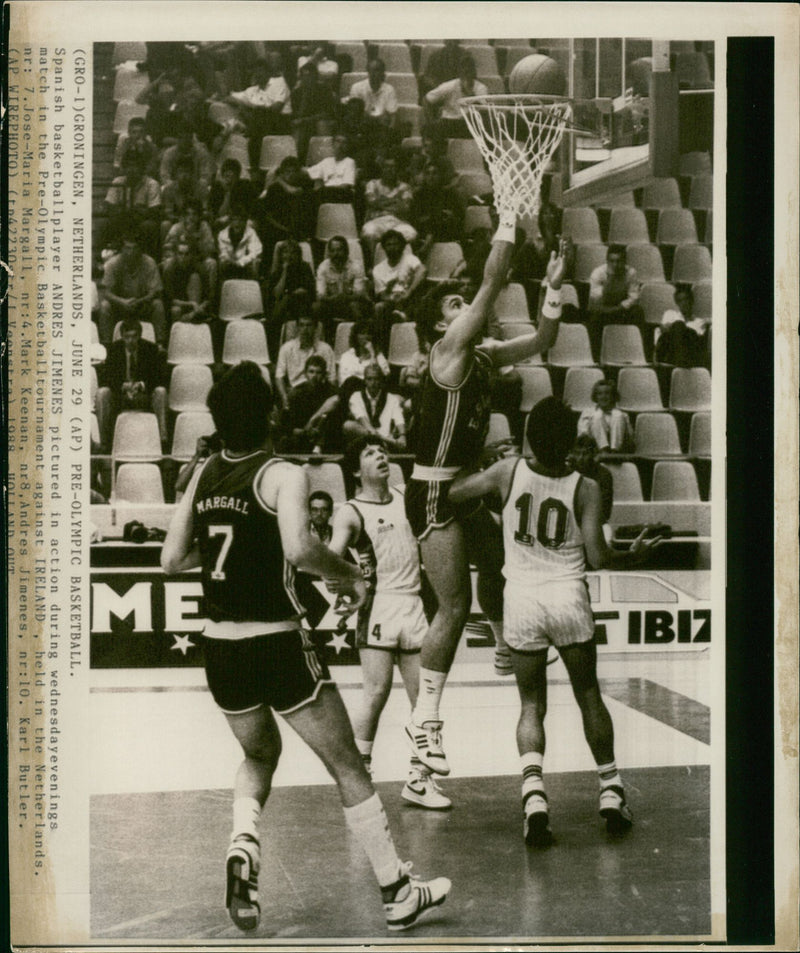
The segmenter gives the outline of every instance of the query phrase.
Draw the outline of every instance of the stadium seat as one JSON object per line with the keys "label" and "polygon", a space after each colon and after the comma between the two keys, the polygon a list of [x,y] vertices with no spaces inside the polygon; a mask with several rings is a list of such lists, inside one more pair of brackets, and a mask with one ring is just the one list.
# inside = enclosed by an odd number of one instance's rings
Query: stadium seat
{"label": "stadium seat", "polygon": [[640,304],[644,312],[645,320],[648,324],[660,325],[664,314],[668,310],[674,310],[676,306],[674,300],[674,287],[670,284],[663,282],[648,282],[643,284],[640,297]]}
{"label": "stadium seat", "polygon": [[602,329],[602,334],[599,363],[603,366],[643,366],[647,364],[644,351],[641,333],[638,327],[634,325],[607,325]]}
{"label": "stadium seat", "polygon": [[94,320],[90,324],[90,344],[95,345],[99,343],[99,331],[98,326]]}
{"label": "stadium seat", "polygon": [[130,119],[136,117],[145,118],[148,110],[148,106],[125,100],[117,104],[113,126],[113,132],[118,135],[127,131]]}
{"label": "stadium seat", "polygon": [[711,252],[713,244],[713,210],[707,210],[705,219],[704,236],[703,244],[704,244],[708,247]]}
{"label": "stadium seat", "polygon": [[259,321],[243,319],[230,322],[226,327],[225,332],[222,355],[222,363],[231,366],[246,360],[252,361],[260,365],[268,365],[270,361],[264,327]]}
{"label": "stadium seat", "polygon": [[603,371],[597,367],[569,367],[566,372],[562,398],[565,404],[574,411],[582,411],[592,409],[595,405],[591,398],[592,389],[598,381],[604,380]]}
{"label": "stadium seat", "polygon": [[540,400],[553,394],[549,370],[544,366],[518,365],[514,368],[522,379],[522,395],[519,410],[528,413]]}
{"label": "stadium seat", "polygon": [[464,52],[472,56],[475,62],[477,75],[479,77],[493,76],[499,73],[497,58],[495,50],[492,46],[480,44],[464,45],[463,48]]}
{"label": "stadium seat", "polygon": [[660,213],[657,226],[656,241],[658,245],[666,245],[697,244],[698,240],[696,226],[694,217],[689,209],[681,208],[665,208]]}
{"label": "stadium seat", "polygon": [[637,413],[663,411],[664,409],[656,372],[652,367],[622,367],[619,372],[617,383],[619,394],[618,404],[621,410]]}
{"label": "stadium seat", "polygon": [[131,61],[138,62],[147,60],[147,50],[145,42],[116,42],[114,46],[112,58],[112,62],[114,66]]}
{"label": "stadium seat", "polygon": [[148,86],[150,81],[147,73],[121,68],[116,71],[112,98],[115,103],[125,100],[133,102],[140,93]]}
{"label": "stadium seat", "polygon": [[494,304],[494,313],[497,320],[501,322],[517,322],[530,321],[529,308],[524,288],[520,283],[511,282],[500,290]]}
{"label": "stadium seat", "polygon": [[628,265],[634,268],[640,281],[653,281],[660,282],[665,280],[663,261],[661,254],[657,246],[652,244],[633,244],[627,246],[626,260]]}
{"label": "stadium seat", "polygon": [[[142,333],[141,335],[142,339],[155,344],[155,334],[154,325],[150,322],[141,321]],[[115,325],[111,340],[116,341],[121,339],[121,331],[122,321],[118,321]]]}
{"label": "stadium seat", "polygon": [[319,206],[315,236],[318,241],[326,242],[333,236],[340,235],[346,238],[358,238],[358,233],[354,211],[352,205],[340,203],[324,203]]}
{"label": "stadium seat", "polygon": [[712,166],[710,154],[704,151],[695,151],[680,155],[678,171],[681,176],[711,175],[712,171]]}
{"label": "stadium seat", "polygon": [[342,322],[336,325],[334,340],[334,355],[337,362],[341,357],[349,348],[349,338],[354,322]]}
{"label": "stadium seat", "polygon": [[568,306],[573,307],[578,310],[580,310],[580,303],[578,293],[575,287],[570,283],[563,283],[561,289],[561,300],[562,306]]}
{"label": "stadium seat", "polygon": [[213,101],[208,104],[208,118],[219,125],[223,125],[238,119],[238,113],[235,107],[225,102]]}
{"label": "stadium seat", "polygon": [[491,413],[490,417],[489,426],[485,441],[485,445],[490,445],[502,441],[511,439],[511,432],[508,419],[504,413]]}
{"label": "stadium seat", "polygon": [[550,349],[547,355],[547,362],[552,365],[565,367],[582,366],[588,367],[594,365],[588,333],[586,326],[581,324],[568,324],[560,323],[555,343]]}
{"label": "stadium seat", "polygon": [[713,176],[709,174],[702,174],[693,176],[691,183],[688,205],[690,209],[707,211],[713,208]]}
{"label": "stadium seat", "polygon": [[702,281],[710,281],[712,277],[712,264],[710,252],[705,246],[699,245],[681,245],[676,248],[671,278],[674,283],[692,283]]}
{"label": "stadium seat", "polygon": [[275,170],[285,158],[291,156],[296,158],[297,152],[295,140],[292,136],[284,135],[269,135],[263,137],[261,145],[259,168],[263,171]]}
{"label": "stadium seat", "polygon": [[334,156],[333,143],[333,136],[314,136],[310,138],[306,155],[305,166],[310,167],[317,164],[325,158]]}
{"label": "stadium seat", "polygon": [[263,315],[264,310],[260,287],[258,281],[246,279],[228,279],[222,283],[219,314],[220,320],[229,321],[250,317],[254,315]]}
{"label": "stadium seat", "polygon": [[655,463],[652,476],[651,501],[672,501],[676,500],[695,501],[699,502],[701,498],[695,469],[690,461],[666,461],[660,460]]}
{"label": "stadium seat", "polygon": [[637,208],[614,208],[611,212],[608,237],[609,244],[621,244],[625,245],[638,244],[649,244],[650,240],[646,217],[643,211]]}
{"label": "stadium seat", "polygon": [[100,438],[99,421],[96,413],[91,413],[90,424],[90,440],[93,450],[100,445],[101,442]]}
{"label": "stadium seat", "polygon": [[472,139],[449,139],[447,145],[447,156],[457,172],[485,171],[484,161],[477,143]]}
{"label": "stadium seat", "polygon": [[617,208],[636,208],[635,196],[632,190],[625,190],[605,199],[597,204],[597,209],[611,210]]}
{"label": "stadium seat", "polygon": [[177,321],[171,325],[168,347],[167,359],[168,363],[176,365],[209,365],[214,363],[214,357],[211,333],[209,325],[204,323],[196,324]]}
{"label": "stadium seat", "polygon": [[400,129],[410,136],[420,136],[422,124],[422,107],[416,104],[398,103],[398,107],[396,115],[396,121]]}
{"label": "stadium seat", "polygon": [[686,412],[711,411],[711,376],[709,371],[704,367],[686,368],[675,367],[672,371],[670,383],[669,408],[674,411]]}
{"label": "stadium seat", "polygon": [[613,501],[618,502],[638,502],[644,500],[639,472],[635,463],[631,461],[626,461],[618,463],[611,463],[604,461],[603,464],[611,474],[613,482]]}
{"label": "stadium seat", "polygon": [[96,369],[94,366],[90,365],[90,407],[93,411],[95,408],[96,396],[98,388],[98,379]]}
{"label": "stadium seat", "polygon": [[444,49],[443,44],[439,43],[421,43],[415,45],[418,51],[419,61],[418,74],[422,75],[425,73],[430,55],[435,51]]}
{"label": "stadium seat", "polygon": [[711,281],[706,280],[693,283],[694,307],[693,313],[696,318],[712,319],[712,293],[713,287]]}
{"label": "stadium seat", "polygon": [[205,412],[181,412],[176,419],[170,456],[176,460],[183,462],[191,460],[195,453],[198,438],[211,435],[216,430],[211,413]]}
{"label": "stadium seat", "polygon": [[348,238],[349,257],[351,261],[360,263],[364,268],[364,259],[363,250],[359,240],[355,238]]}
{"label": "stadium seat", "polygon": [[117,502],[163,504],[164,496],[162,479],[160,467],[155,463],[124,463],[119,466],[114,483],[114,497]]}
{"label": "stadium seat", "polygon": [[673,71],[677,74],[679,88],[694,90],[709,89],[713,88],[713,83],[706,54],[700,51],[685,51],[677,54]]}
{"label": "stadium seat", "polygon": [[377,46],[377,57],[383,61],[386,69],[388,82],[388,74],[393,73],[408,74],[413,73],[413,69],[410,48],[404,43],[395,42],[397,43],[382,43]]}
{"label": "stadium seat", "polygon": [[476,171],[474,172],[460,173],[455,188],[457,192],[464,200],[468,202],[476,197],[481,197],[492,193],[493,188],[492,181],[488,173]]}
{"label": "stadium seat", "polygon": [[321,490],[328,492],[331,496],[335,504],[345,502],[346,498],[345,484],[342,470],[338,463],[326,461],[319,463],[304,463],[303,468],[308,475],[309,485],[309,494]]}
{"label": "stadium seat", "polygon": [[677,209],[682,207],[679,185],[676,179],[670,177],[654,178],[644,187],[641,207],[645,210]]}
{"label": "stadium seat", "polygon": [[227,159],[236,159],[240,164],[242,168],[242,178],[246,179],[250,179],[250,160],[248,142],[245,136],[238,134],[232,134],[225,142],[220,151],[218,162],[218,166]]}
{"label": "stadium seat", "polygon": [[448,281],[457,267],[464,259],[461,245],[457,242],[436,242],[431,247],[426,261],[427,273],[427,279],[433,281]]}
{"label": "stadium seat", "polygon": [[158,422],[155,414],[141,411],[123,411],[116,417],[112,446],[112,455],[117,461],[144,462],[160,461],[162,454]]}
{"label": "stadium seat", "polygon": [[487,87],[488,95],[504,95],[506,92],[505,84],[502,77],[496,74],[481,74],[476,78]]}
{"label": "stadium seat", "polygon": [[408,366],[419,347],[415,322],[402,322],[393,324],[391,328],[387,359],[390,365],[401,366]]}
{"label": "stadium seat", "polygon": [[602,240],[597,215],[593,208],[568,208],[563,209],[561,232],[564,236],[571,238],[576,245],[583,244],[600,244]]}
{"label": "stadium seat", "polygon": [[410,69],[407,71],[401,71],[387,72],[386,77],[386,82],[390,85],[394,87],[397,98],[398,104],[419,105],[419,94],[416,77]]}
{"label": "stadium seat", "polygon": [[170,381],[168,405],[170,410],[177,412],[190,411],[203,411],[207,409],[206,400],[213,383],[213,377],[210,367],[203,365],[179,364],[173,368]]}
{"label": "stadium seat", "polygon": [[349,67],[350,71],[366,71],[367,63],[367,51],[364,42],[337,42],[335,46],[335,53],[337,57],[342,56],[346,56],[350,58]]}
{"label": "stadium seat", "polygon": [[350,95],[350,91],[355,83],[360,82],[368,78],[365,65],[364,70],[354,70],[349,72],[345,72],[341,77],[340,88],[344,100]]}
{"label": "stadium seat", "polygon": [[603,244],[576,245],[575,256],[574,277],[577,282],[586,283],[590,281],[591,273],[599,266],[606,263],[607,247]]}
{"label": "stadium seat", "polygon": [[676,420],[672,415],[667,413],[653,413],[645,412],[638,415],[636,419],[634,430],[635,451],[638,456],[657,458],[682,455]]}
{"label": "stadium seat", "polygon": [[490,212],[488,207],[483,205],[477,206],[473,205],[467,207],[465,211],[464,224],[464,232],[467,236],[473,231],[480,228],[492,230],[492,224]]}
{"label": "stadium seat", "polygon": [[691,419],[688,452],[691,457],[711,458],[711,413],[706,411],[700,411],[694,413]]}

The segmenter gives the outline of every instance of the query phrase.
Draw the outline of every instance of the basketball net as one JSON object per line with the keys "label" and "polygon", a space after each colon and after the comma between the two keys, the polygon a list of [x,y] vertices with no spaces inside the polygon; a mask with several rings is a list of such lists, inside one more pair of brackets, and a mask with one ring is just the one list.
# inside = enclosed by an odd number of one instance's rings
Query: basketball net
{"label": "basketball net", "polygon": [[543,175],[572,117],[570,100],[532,95],[474,96],[462,99],[459,105],[468,127],[488,166],[493,185],[495,205],[498,211],[513,211],[518,216],[526,214],[536,218],[540,203],[540,188]]}

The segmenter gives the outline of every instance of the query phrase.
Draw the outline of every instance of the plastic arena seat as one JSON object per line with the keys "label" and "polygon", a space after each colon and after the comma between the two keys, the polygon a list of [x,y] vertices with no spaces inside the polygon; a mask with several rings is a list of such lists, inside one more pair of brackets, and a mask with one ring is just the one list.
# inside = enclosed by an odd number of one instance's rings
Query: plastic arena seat
{"label": "plastic arena seat", "polygon": [[242,178],[250,179],[250,158],[247,138],[239,134],[232,134],[225,142],[220,151],[218,162],[218,166],[227,159],[235,159],[240,163],[242,170]]}
{"label": "plastic arena seat", "polygon": [[698,244],[698,239],[696,225],[694,217],[689,209],[681,208],[668,208],[662,210],[659,215],[656,237],[656,244],[661,245],[667,245]]}
{"label": "plastic arena seat", "polygon": [[672,415],[667,413],[653,413],[645,412],[637,416],[634,428],[634,441],[637,455],[645,457],[656,458],[671,456],[682,456],[682,451],[676,421]]}
{"label": "plastic arena seat", "polygon": [[447,145],[447,156],[457,172],[484,171],[485,167],[483,158],[477,143],[472,139],[449,139]]}
{"label": "plastic arena seat", "polygon": [[114,487],[114,494],[116,502],[164,504],[164,496],[162,479],[160,467],[155,463],[123,463],[118,467]]}
{"label": "plastic arena seat", "polygon": [[168,347],[167,359],[168,363],[176,365],[209,365],[214,363],[214,357],[211,333],[209,325],[204,323],[195,324],[177,321],[171,325]]}
{"label": "plastic arena seat", "polygon": [[608,237],[609,244],[621,244],[625,245],[638,244],[649,244],[650,240],[646,217],[643,211],[637,208],[614,208],[611,212]]}
{"label": "plastic arena seat", "polygon": [[393,324],[391,328],[387,359],[391,365],[400,366],[406,366],[410,365],[413,357],[419,348],[415,322],[402,322]]}
{"label": "plastic arena seat", "polygon": [[341,56],[349,57],[349,67],[350,71],[365,71],[367,66],[367,50],[364,42],[337,42],[335,46],[335,53],[337,58]]}
{"label": "plastic arena seat", "polygon": [[262,171],[275,170],[286,157],[297,157],[297,152],[295,140],[292,136],[282,135],[269,135],[262,138],[259,167]]}
{"label": "plastic arena seat", "polygon": [[322,203],[318,211],[315,237],[319,241],[326,242],[331,238],[337,235],[347,238],[358,238],[358,233],[355,215],[352,205],[341,203]]}
{"label": "plastic arena seat", "polygon": [[581,306],[580,303],[578,293],[574,285],[570,283],[563,283],[561,289],[561,298],[562,306],[569,306],[574,308],[579,311]]}
{"label": "plastic arena seat", "polygon": [[679,88],[695,90],[714,88],[707,57],[703,51],[691,51],[679,52],[676,57],[674,71],[677,75]]}
{"label": "plastic arena seat", "polygon": [[219,316],[220,320],[229,321],[246,318],[255,315],[263,315],[264,310],[260,286],[257,281],[248,279],[228,279],[222,283]]}
{"label": "plastic arena seat", "polygon": [[[155,334],[154,325],[150,322],[142,321],[141,324],[142,331],[141,336],[142,339],[155,344]],[[121,339],[121,333],[122,321],[118,321],[115,325],[111,340],[116,341]]]}
{"label": "plastic arena seat", "polygon": [[654,466],[652,478],[651,501],[700,501],[699,485],[694,467],[690,461],[657,461]]}
{"label": "plastic arena seat", "polygon": [[209,119],[220,125],[224,125],[238,119],[238,113],[235,107],[225,102],[214,101],[208,104],[208,113]]}
{"label": "plastic arena seat", "polygon": [[504,413],[491,413],[487,435],[485,441],[485,445],[490,445],[497,442],[511,439],[511,432],[508,419]]}
{"label": "plastic arena seat", "polygon": [[382,43],[377,46],[377,58],[381,59],[384,63],[387,74],[392,73],[408,74],[413,72],[410,48],[404,43],[396,43]]}
{"label": "plastic arena seat", "polygon": [[600,355],[600,364],[604,366],[643,366],[647,364],[644,351],[641,333],[638,327],[634,325],[606,325],[602,331]]}
{"label": "plastic arena seat", "polygon": [[418,71],[419,75],[424,74],[427,68],[428,60],[433,52],[444,49],[443,43],[422,43],[414,45],[418,51],[419,61]]}
{"label": "plastic arena seat", "polygon": [[112,455],[118,462],[149,462],[160,461],[162,454],[158,422],[155,414],[141,411],[122,411],[116,418],[112,446]]}
{"label": "plastic arena seat", "polygon": [[345,502],[346,496],[344,477],[341,468],[338,463],[327,461],[319,463],[304,463],[303,468],[308,475],[309,483],[309,494],[321,490],[328,492],[335,503]]}
{"label": "plastic arena seat", "polygon": [[475,171],[473,172],[464,172],[460,173],[455,188],[458,193],[465,201],[469,201],[476,197],[481,197],[492,193],[493,188],[492,181],[488,173],[484,172]]}
{"label": "plastic arena seat", "polygon": [[147,48],[145,42],[116,42],[114,46],[112,58],[112,63],[115,65],[131,61],[139,62],[147,59]]}
{"label": "plastic arena seat", "polygon": [[470,55],[474,59],[476,67],[476,72],[478,77],[493,76],[499,74],[498,64],[495,49],[491,46],[487,44],[470,44],[462,47],[465,53]]}
{"label": "plastic arena seat", "polygon": [[575,411],[583,411],[593,408],[594,404],[591,398],[592,391],[596,383],[605,379],[603,371],[598,367],[569,367],[566,372],[562,398],[566,405]]}
{"label": "plastic arena seat", "polygon": [[168,405],[169,409],[177,412],[186,411],[203,411],[207,409],[206,400],[213,383],[212,369],[206,365],[180,364],[173,367],[170,381]]}
{"label": "plastic arena seat", "polygon": [[145,118],[148,111],[148,106],[131,101],[120,101],[117,105],[113,126],[113,132],[118,135],[127,131],[130,119],[135,117],[140,118]]}
{"label": "plastic arena seat", "polygon": [[265,330],[260,321],[243,319],[230,322],[225,330],[222,357],[222,363],[226,365],[234,365],[246,360],[252,361],[260,365],[266,365],[270,363]]}
{"label": "plastic arena seat", "polygon": [[216,430],[211,413],[206,412],[184,412],[179,414],[175,422],[171,453],[171,458],[185,462],[193,458],[196,448],[197,441],[200,437],[212,435]]}
{"label": "plastic arena seat", "polygon": [[684,412],[711,411],[711,376],[709,371],[704,367],[686,368],[675,367],[672,372],[670,384],[669,404],[670,410]]}
{"label": "plastic arena seat", "polygon": [[617,383],[619,394],[618,406],[623,410],[637,413],[664,411],[656,370],[650,367],[622,367],[619,372]]}
{"label": "plastic arena seat", "polygon": [[712,303],[713,287],[711,281],[704,280],[704,281],[695,282],[692,287],[694,298],[694,304],[693,315],[698,318],[711,319],[712,315]]}
{"label": "plastic arena seat", "polygon": [[613,498],[615,502],[639,502],[644,500],[639,470],[633,461],[626,461],[618,463],[611,463],[604,461],[603,464],[611,474],[613,482]]}
{"label": "plastic arena seat", "polygon": [[607,247],[603,244],[595,243],[595,244],[576,245],[575,254],[574,280],[581,283],[589,283],[592,272],[601,265],[605,264],[607,255]]}
{"label": "plastic arena seat", "polygon": [[709,174],[705,175],[701,174],[693,177],[691,182],[688,205],[691,210],[711,210],[713,206],[713,176]]}
{"label": "plastic arena seat", "polygon": [[337,362],[341,357],[349,348],[349,338],[354,322],[342,322],[336,325],[334,340],[334,355]]}
{"label": "plastic arena seat", "polygon": [[315,165],[323,159],[334,155],[333,142],[333,136],[314,136],[310,138],[306,155],[305,166],[308,167]]}
{"label": "plastic arena seat", "polygon": [[93,452],[95,447],[99,447],[100,443],[100,436],[99,421],[96,413],[92,412],[90,420],[90,443],[91,441]]}
{"label": "plastic arena seat", "polygon": [[489,95],[504,95],[506,91],[504,80],[500,75],[494,74],[480,74],[477,78],[479,82],[483,83],[487,88]]}
{"label": "plastic arena seat", "polygon": [[665,280],[663,261],[661,254],[657,246],[652,244],[633,244],[627,246],[626,259],[628,266],[635,268],[639,281],[655,281],[659,282]]}
{"label": "plastic arena seat", "polygon": [[586,326],[581,324],[560,323],[555,343],[547,353],[547,362],[554,366],[570,367],[577,366],[594,366],[589,337]]}
{"label": "plastic arena seat", "polygon": [[575,244],[600,244],[602,240],[597,214],[593,208],[568,208],[563,209],[561,232],[566,237],[570,237]]}
{"label": "plastic arena seat", "polygon": [[711,457],[711,413],[706,411],[700,411],[694,413],[691,419],[688,452],[691,457],[706,458]]}
{"label": "plastic arena seat", "polygon": [[694,151],[680,155],[678,169],[680,176],[710,175],[712,172],[712,165],[710,153],[703,151]]}
{"label": "plastic arena seat", "polygon": [[549,369],[543,366],[517,365],[515,369],[522,379],[522,395],[519,409],[523,412],[528,412],[541,400],[546,397],[552,396],[553,392]]}
{"label": "plastic arena seat", "polygon": [[349,258],[352,262],[357,262],[364,266],[364,259],[363,250],[359,240],[355,238],[348,238]]}
{"label": "plastic arena seat", "polygon": [[407,71],[399,71],[387,72],[386,77],[386,82],[390,85],[394,87],[398,103],[413,105],[419,105],[419,93],[416,77],[410,69]]}
{"label": "plastic arena seat", "polygon": [[480,228],[492,230],[492,224],[490,212],[488,207],[483,205],[478,206],[473,205],[466,207],[464,219],[464,232],[467,236],[473,231]]}
{"label": "plastic arena seat", "polygon": [[656,209],[677,209],[682,207],[679,185],[676,179],[670,177],[654,178],[644,187],[642,197],[642,206],[643,210]]}
{"label": "plastic arena seat", "polygon": [[515,282],[511,282],[501,289],[494,303],[494,311],[496,319],[501,322],[517,322],[530,321],[530,317],[527,299],[523,285]]}
{"label": "plastic arena seat", "polygon": [[427,273],[427,279],[433,281],[448,281],[457,267],[464,259],[462,248],[458,242],[436,242],[431,247],[426,261]]}
{"label": "plastic arena seat", "polygon": [[676,248],[672,272],[672,282],[677,283],[692,283],[700,281],[712,281],[712,265],[711,254],[705,245],[697,245],[681,245]]}
{"label": "plastic arena seat", "polygon": [[126,101],[135,101],[137,96],[148,86],[150,81],[147,73],[121,68],[116,71],[112,98],[114,102]]}
{"label": "plastic arena seat", "polygon": [[665,282],[648,282],[643,284],[640,296],[640,304],[644,312],[646,324],[660,325],[665,311],[676,309],[674,298],[675,289],[672,285]]}

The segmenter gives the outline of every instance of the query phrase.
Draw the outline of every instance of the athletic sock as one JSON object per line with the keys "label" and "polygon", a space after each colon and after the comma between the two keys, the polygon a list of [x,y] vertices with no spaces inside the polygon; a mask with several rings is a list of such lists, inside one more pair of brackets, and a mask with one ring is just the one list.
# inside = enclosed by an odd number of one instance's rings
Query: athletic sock
{"label": "athletic sock", "polygon": [[617,768],[615,760],[606,764],[597,766],[600,785],[601,790],[608,787],[615,786],[622,788],[623,784],[622,780]]}
{"label": "athletic sock", "polygon": [[376,792],[366,800],[357,805],[343,808],[347,825],[366,853],[382,891],[385,902],[395,899],[398,890],[408,883],[408,876],[397,854],[385,812]]}
{"label": "athletic sock", "polygon": [[439,721],[439,704],[447,676],[447,672],[441,672],[421,667],[419,677],[419,691],[416,706],[412,715],[412,722],[420,728],[426,721]]}
{"label": "athletic sock", "polygon": [[374,743],[374,740],[365,740],[356,738],[355,740],[356,746],[368,771],[371,771],[371,755]]}
{"label": "athletic sock", "polygon": [[522,773],[522,796],[523,810],[529,800],[536,794],[546,799],[543,782],[543,752],[530,751],[520,756],[520,762]]}
{"label": "athletic sock", "polygon": [[258,841],[258,822],[262,808],[258,800],[250,797],[239,797],[234,799],[233,808],[233,829],[232,838],[245,833]]}

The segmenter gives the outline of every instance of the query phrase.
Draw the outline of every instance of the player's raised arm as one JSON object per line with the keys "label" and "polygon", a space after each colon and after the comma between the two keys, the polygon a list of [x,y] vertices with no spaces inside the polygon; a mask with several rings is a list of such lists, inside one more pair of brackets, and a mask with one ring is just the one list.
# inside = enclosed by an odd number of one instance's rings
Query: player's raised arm
{"label": "player's raised arm", "polygon": [[194,538],[193,507],[194,492],[203,467],[199,466],[195,471],[185,493],[175,511],[162,547],[160,558],[160,564],[165,573],[172,575],[202,566],[200,552]]}
{"label": "player's raised arm", "polygon": [[479,498],[491,493],[498,493],[501,499],[505,499],[509,491],[515,467],[520,457],[507,457],[496,462],[486,470],[473,473],[464,473],[456,477],[449,490],[448,499],[454,503],[461,503],[471,499]]}
{"label": "player's raised arm", "polygon": [[663,537],[645,538],[649,529],[646,525],[626,552],[617,552],[608,547],[602,531],[601,515],[602,505],[599,485],[593,480],[583,476],[576,497],[576,513],[578,517],[588,560],[595,569],[617,569],[628,568],[644,560],[651,550],[660,545]]}

